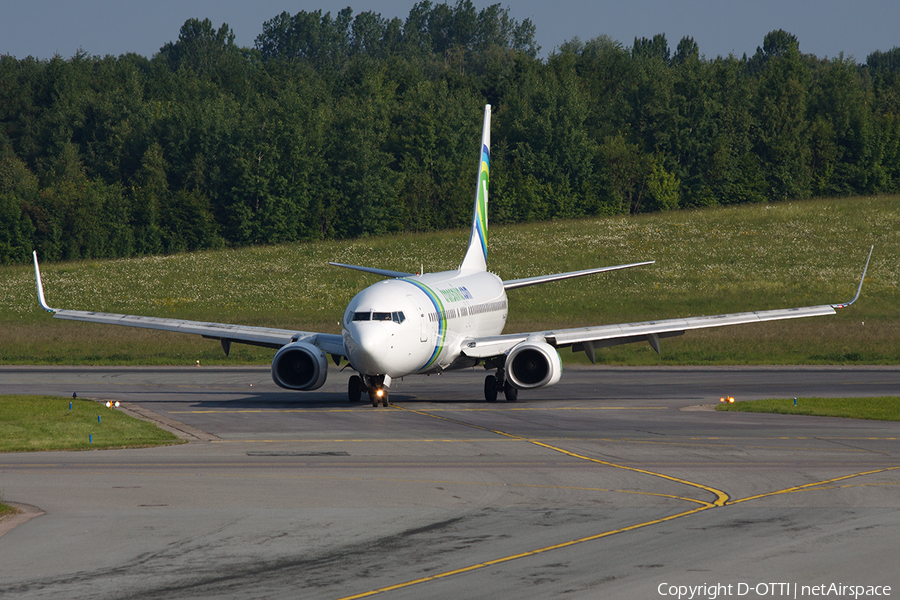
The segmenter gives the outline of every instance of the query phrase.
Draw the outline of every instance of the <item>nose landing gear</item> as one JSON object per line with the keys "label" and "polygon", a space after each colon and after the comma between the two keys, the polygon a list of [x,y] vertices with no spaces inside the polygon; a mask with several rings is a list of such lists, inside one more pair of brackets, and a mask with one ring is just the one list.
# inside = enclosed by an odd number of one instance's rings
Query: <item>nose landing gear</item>
{"label": "nose landing gear", "polygon": [[368,389],[368,394],[373,407],[377,407],[380,401],[382,407],[389,407],[389,398],[387,390],[382,387],[377,387]]}
{"label": "nose landing gear", "polygon": [[374,376],[365,376],[365,384],[362,377],[354,375],[349,378],[348,385],[348,398],[350,402],[359,402],[365,390],[373,407],[377,407],[379,403],[384,407],[389,406],[389,396],[386,381],[386,377]]}

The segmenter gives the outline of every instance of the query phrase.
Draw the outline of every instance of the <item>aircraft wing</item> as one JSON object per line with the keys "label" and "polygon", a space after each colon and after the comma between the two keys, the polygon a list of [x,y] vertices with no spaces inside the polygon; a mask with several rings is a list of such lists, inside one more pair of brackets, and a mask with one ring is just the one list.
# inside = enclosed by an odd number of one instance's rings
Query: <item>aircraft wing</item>
{"label": "aircraft wing", "polygon": [[35,271],[39,304],[45,310],[53,314],[54,318],[127,326],[201,335],[206,338],[219,339],[227,356],[231,343],[243,343],[277,349],[294,341],[305,341],[317,346],[327,353],[337,356],[346,356],[341,335],[218,323],[129,315],[51,308],[46,304],[36,251],[34,255]]}
{"label": "aircraft wing", "polygon": [[464,354],[473,358],[488,358],[503,355],[516,345],[527,340],[540,340],[558,348],[571,346],[574,351],[584,351],[593,363],[596,349],[630,343],[646,341],[659,353],[660,349],[659,339],[682,335],[689,330],[768,321],[830,315],[835,314],[836,310],[849,306],[858,299],[872,252],[871,249],[855,296],[850,302],[786,309],[781,309],[673,319],[566,329],[475,338],[464,341],[462,350]]}
{"label": "aircraft wing", "polygon": [[647,341],[659,353],[659,339],[682,335],[689,330],[757,322],[835,314],[835,308],[832,304],[799,308],[727,314],[597,326],[495,336],[473,339],[464,344],[463,351],[467,356],[474,358],[486,358],[504,354],[514,346],[528,339],[538,339],[558,348],[572,346],[575,351],[584,350],[593,361],[595,349],[630,343]]}

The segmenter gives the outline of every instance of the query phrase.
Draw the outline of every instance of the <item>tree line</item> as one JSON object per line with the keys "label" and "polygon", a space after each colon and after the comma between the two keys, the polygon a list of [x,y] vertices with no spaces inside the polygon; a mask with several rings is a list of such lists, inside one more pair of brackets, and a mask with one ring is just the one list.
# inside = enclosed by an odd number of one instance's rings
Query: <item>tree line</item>
{"label": "tree line", "polygon": [[451,4],[415,3],[405,21],[353,10],[285,12],[264,23],[253,48],[237,47],[231,27],[193,18],[155,55],[90,56],[83,53],[46,60],[0,56],[0,263],[26,262],[33,247],[47,260],[129,256],[264,243],[343,238],[467,226],[471,214],[483,104],[493,104],[490,222],[507,223],[813,197],[896,192],[900,187],[900,48],[871,53],[864,64],[847,57],[820,58],[800,52],[798,38],[781,30],[770,32],[753,56],[705,58],[692,38],[683,37],[672,52],[664,35],[638,39],[629,48],[602,35],[588,41],[570,39],[541,60],[531,21],[516,22],[499,3],[479,11],[467,0]]}

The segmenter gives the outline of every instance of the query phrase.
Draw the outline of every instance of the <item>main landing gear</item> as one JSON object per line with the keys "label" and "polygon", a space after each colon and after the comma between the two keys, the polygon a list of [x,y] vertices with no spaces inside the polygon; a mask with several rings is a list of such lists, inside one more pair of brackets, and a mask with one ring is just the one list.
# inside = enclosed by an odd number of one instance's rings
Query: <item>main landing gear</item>
{"label": "main landing gear", "polygon": [[368,386],[359,375],[354,375],[349,378],[348,385],[348,398],[350,402],[357,402],[361,401],[363,392],[366,392],[373,407],[377,407],[379,403],[384,407],[389,406],[389,397],[387,389],[384,384],[383,379],[375,377],[366,379],[371,379]]}
{"label": "main landing gear", "polygon": [[495,402],[501,389],[507,402],[517,402],[518,389],[514,387],[505,379],[503,368],[497,368],[497,375],[489,375],[485,378],[484,387],[484,394],[486,402]]}

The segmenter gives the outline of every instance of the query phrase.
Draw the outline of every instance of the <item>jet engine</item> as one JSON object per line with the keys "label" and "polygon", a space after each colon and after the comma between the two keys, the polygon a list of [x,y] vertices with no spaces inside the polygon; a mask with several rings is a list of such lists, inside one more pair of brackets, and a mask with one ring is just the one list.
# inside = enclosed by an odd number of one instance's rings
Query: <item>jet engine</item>
{"label": "jet engine", "polygon": [[277,385],[283,388],[295,390],[314,390],[320,388],[325,382],[327,375],[327,361],[325,353],[315,346],[306,342],[295,342],[286,345],[279,349],[272,362],[272,378]]}
{"label": "jet engine", "polygon": [[505,366],[507,379],[518,389],[531,389],[552,386],[560,380],[562,368],[559,355],[555,348],[541,340],[526,340],[513,347],[507,354]]}

